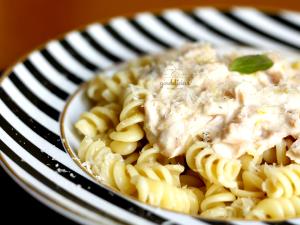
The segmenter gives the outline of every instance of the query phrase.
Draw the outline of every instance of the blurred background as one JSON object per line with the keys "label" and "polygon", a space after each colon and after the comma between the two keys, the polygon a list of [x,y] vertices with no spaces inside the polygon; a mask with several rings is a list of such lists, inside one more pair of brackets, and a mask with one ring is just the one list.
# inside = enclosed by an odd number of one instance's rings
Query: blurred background
{"label": "blurred background", "polygon": [[78,27],[79,26],[92,22],[105,20],[112,16],[125,15],[129,15],[139,11],[152,10],[150,11],[171,7],[184,7],[188,8],[192,6],[211,5],[222,7],[226,7],[234,5],[246,5],[269,9],[283,9],[300,10],[300,0],[287,0],[283,1],[273,0],[184,0],[153,0],[149,1],[127,0],[111,0],[107,1],[101,0],[63,0],[59,1],[43,0],[0,0],[0,69],[4,69],[19,57],[38,45],[59,34]]}
{"label": "blurred background", "polygon": [[[56,36],[62,33],[86,24],[97,21],[104,21],[113,16],[126,15],[131,15],[140,11],[158,11],[165,8],[172,8],[179,7],[190,8],[196,6],[217,6],[223,8],[234,6],[252,6],[270,10],[287,9],[300,11],[300,0],[286,0],[282,1],[274,0],[176,0],[149,0],[145,1],[131,0],[68,0],[53,1],[49,0],[0,0],[0,71],[5,69],[23,55],[39,45]],[[1,204],[5,206],[5,210],[1,212],[1,220],[8,221],[12,224],[21,219],[22,223],[39,224],[47,219],[48,223],[73,224],[73,223],[52,211],[37,201],[15,184],[0,167],[1,195],[7,196],[7,200],[1,197]],[[18,212],[17,216],[11,216],[9,212]],[[12,197],[15,200],[11,201]]]}

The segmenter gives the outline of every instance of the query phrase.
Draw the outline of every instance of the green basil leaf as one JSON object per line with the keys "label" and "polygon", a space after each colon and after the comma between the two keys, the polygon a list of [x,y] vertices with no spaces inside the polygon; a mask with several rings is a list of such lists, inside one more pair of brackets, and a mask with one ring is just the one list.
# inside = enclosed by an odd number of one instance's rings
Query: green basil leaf
{"label": "green basil leaf", "polygon": [[273,66],[273,62],[268,56],[264,55],[248,55],[240,57],[239,57],[233,60],[233,61],[229,66],[229,70],[238,72],[242,74],[249,74],[254,73],[258,71],[266,70]]}

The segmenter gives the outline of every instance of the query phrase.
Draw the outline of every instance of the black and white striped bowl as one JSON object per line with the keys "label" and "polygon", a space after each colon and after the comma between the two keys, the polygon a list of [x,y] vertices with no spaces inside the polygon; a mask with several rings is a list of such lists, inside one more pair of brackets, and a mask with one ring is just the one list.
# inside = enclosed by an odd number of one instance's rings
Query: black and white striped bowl
{"label": "black and white striped bowl", "polygon": [[[214,8],[197,8],[193,10],[183,11],[179,9],[168,10],[158,14],[146,13],[140,13],[130,19],[122,17],[115,18],[104,24],[97,23],[88,26],[81,30],[70,32],[61,39],[50,41],[39,49],[34,51],[9,69],[2,77],[0,91],[0,120],[1,124],[0,133],[0,148],[1,164],[12,177],[25,189],[38,199],[57,211],[81,223],[92,224],[213,224],[267,224],[263,222],[245,221],[212,221],[155,208],[143,204],[114,192],[97,183],[76,164],[64,149],[59,123],[61,113],[69,96],[76,90],[81,83],[92,78],[96,71],[104,69],[142,54],[159,52],[166,48],[179,46],[188,41],[207,41],[219,46],[236,44],[268,49],[299,52],[300,48],[300,14],[295,12],[281,11],[269,13],[250,8],[234,8],[230,10],[218,10]],[[300,219],[292,219],[279,224],[300,224]]]}

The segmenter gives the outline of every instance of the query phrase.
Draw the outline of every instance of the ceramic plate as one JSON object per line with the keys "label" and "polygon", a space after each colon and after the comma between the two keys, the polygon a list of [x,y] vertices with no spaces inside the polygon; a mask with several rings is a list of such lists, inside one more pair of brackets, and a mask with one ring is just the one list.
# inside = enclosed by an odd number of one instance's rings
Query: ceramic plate
{"label": "ceramic plate", "polygon": [[[177,47],[186,42],[207,41],[219,46],[240,45],[266,49],[272,49],[297,53],[300,49],[300,13],[287,11],[267,12],[251,8],[237,8],[227,10],[219,10],[215,8],[197,8],[185,11],[178,9],[167,10],[156,14],[149,12],[136,14],[133,18],[116,17],[104,24],[96,23],[71,32],[59,39],[50,41],[40,48],[35,50],[11,67],[2,77],[0,89],[0,146],[1,164],[12,177],[25,189],[35,197],[55,210],[80,223],[89,224],[188,224],[192,225],[209,224],[268,224],[263,222],[229,220],[227,221],[216,221],[203,219],[156,208],[146,205],[111,190],[104,186],[99,184],[74,161],[63,145],[66,140],[62,139],[62,128],[70,126],[68,119],[64,119],[64,124],[60,124],[60,119],[67,101],[83,82],[92,78],[96,71],[103,70],[143,54],[159,52],[167,48]],[[282,222],[282,224],[300,224],[300,218]],[[78,106],[69,105],[75,112],[79,111]]]}

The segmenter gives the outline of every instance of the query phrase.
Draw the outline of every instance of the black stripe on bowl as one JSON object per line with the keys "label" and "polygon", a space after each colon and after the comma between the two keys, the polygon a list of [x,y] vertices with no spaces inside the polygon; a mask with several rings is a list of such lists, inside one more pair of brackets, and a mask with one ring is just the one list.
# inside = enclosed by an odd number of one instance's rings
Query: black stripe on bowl
{"label": "black stripe on bowl", "polygon": [[123,60],[114,54],[109,51],[103,46],[95,40],[94,39],[86,30],[85,31],[81,31],[80,33],[83,38],[95,49],[101,54],[105,56],[107,58],[116,63],[119,63],[123,61]]}
{"label": "black stripe on bowl", "polygon": [[287,20],[280,16],[275,14],[267,14],[265,13],[264,15],[274,20],[274,22],[275,22],[279,23],[289,28],[293,29],[297,31],[300,31],[300,26]]}
{"label": "black stripe on bowl", "polygon": [[[65,151],[65,150],[62,144],[60,136],[59,136],[48,129],[35,120],[31,117],[22,109],[18,106],[6,92],[1,86],[0,88],[0,97],[1,99],[4,103],[17,117],[29,127],[37,134],[55,146],[59,149],[63,151]],[[47,113],[46,111],[43,112]]]}
{"label": "black stripe on bowl", "polygon": [[202,221],[210,225],[233,225],[235,224],[230,222],[224,221],[215,221],[212,219],[202,219],[196,218],[199,219],[201,221]]}
{"label": "black stripe on bowl", "polygon": [[173,32],[186,39],[192,42],[194,42],[198,41],[198,40],[186,33],[174,25],[166,19],[161,15],[155,15],[155,16],[161,24],[173,31]]}
{"label": "black stripe on bowl", "polygon": [[60,74],[64,76],[69,80],[75,84],[80,84],[84,81],[83,80],[68,70],[62,65],[50,54],[48,50],[44,48],[40,52],[42,55],[50,65],[52,65],[53,68],[57,70]]}
{"label": "black stripe on bowl", "polygon": [[265,222],[265,224],[272,225],[296,225],[296,224],[288,222],[289,221],[283,221],[279,222]]}
{"label": "black stripe on bowl", "polygon": [[74,60],[75,59],[82,65],[89,70],[93,72],[94,72],[100,69],[101,68],[97,66],[90,62],[85,58],[78,53],[65,39],[63,39],[59,41],[62,47],[73,56]]}
{"label": "black stripe on bowl", "polygon": [[238,17],[233,14],[234,13],[228,12],[222,12],[224,16],[225,16],[229,19],[236,23],[237,23],[246,28],[269,39],[286,46],[297,50],[300,50],[300,47],[295,45],[291,43],[276,37],[269,34],[254,26],[250,24],[245,22]]}
{"label": "black stripe on bowl", "polygon": [[164,48],[171,48],[172,46],[164,41],[155,36],[149,31],[140,24],[139,23],[139,22],[133,19],[128,20],[128,21],[135,29],[154,42]]}
{"label": "black stripe on bowl", "polygon": [[146,52],[134,45],[125,39],[122,34],[121,34],[113,28],[110,24],[105,24],[107,25],[103,26],[108,33],[112,35],[112,37],[116,39],[118,41],[125,47],[126,47],[130,50],[131,50],[136,53],[140,55],[146,54]]}
{"label": "black stripe on bowl", "polygon": [[[217,28],[216,28],[208,23],[208,22],[196,15],[195,14],[194,12],[186,12],[185,14],[189,17],[195,22],[203,26],[213,33],[226,39],[240,45],[248,45],[249,47],[249,43],[243,42],[243,41],[238,39],[231,35]],[[221,27],[221,24],[220,25]]]}
{"label": "black stripe on bowl", "polygon": [[26,59],[23,63],[24,65],[36,79],[37,80],[45,87],[51,92],[55,94],[58,97],[63,100],[66,100],[68,97],[70,95],[63,90],[56,86],[47,79],[46,78],[33,64],[29,59]]}
{"label": "black stripe on bowl", "polygon": [[8,79],[10,79],[17,89],[19,89],[22,94],[32,103],[39,109],[44,112],[45,112],[45,114],[49,116],[53,119],[57,121],[58,121],[60,113],[60,112],[55,109],[34,94],[33,94],[31,90],[26,87],[23,83],[16,75],[13,71],[9,76]]}

